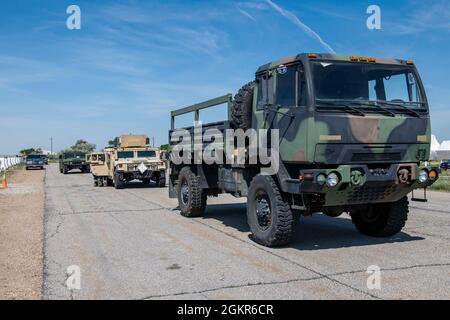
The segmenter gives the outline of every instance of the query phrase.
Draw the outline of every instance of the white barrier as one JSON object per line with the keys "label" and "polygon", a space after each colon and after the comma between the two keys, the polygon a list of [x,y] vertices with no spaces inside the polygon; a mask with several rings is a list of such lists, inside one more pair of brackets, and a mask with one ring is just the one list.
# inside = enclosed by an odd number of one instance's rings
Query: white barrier
{"label": "white barrier", "polygon": [[3,156],[5,157],[0,157],[0,171],[4,171],[19,164],[23,161],[22,157],[12,156]]}

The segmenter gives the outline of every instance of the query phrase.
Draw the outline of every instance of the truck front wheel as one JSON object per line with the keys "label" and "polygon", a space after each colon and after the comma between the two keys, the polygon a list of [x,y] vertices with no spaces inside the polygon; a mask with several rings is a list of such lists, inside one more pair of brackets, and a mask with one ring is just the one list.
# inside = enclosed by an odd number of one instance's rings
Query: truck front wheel
{"label": "truck front wheel", "polygon": [[404,227],[408,217],[409,209],[408,197],[404,197],[398,201],[393,203],[373,204],[369,205],[367,209],[363,210],[357,210],[350,213],[352,221],[358,230],[363,234],[375,237],[388,237],[399,233]]}
{"label": "truck front wheel", "polygon": [[181,211],[181,215],[188,217],[197,217],[202,216],[204,212],[206,207],[207,197],[206,193],[202,190],[200,184],[199,177],[192,172],[190,168],[186,167],[181,170],[179,175],[178,190],[178,197],[179,207]]}
{"label": "truck front wheel", "polygon": [[274,179],[270,176],[258,175],[251,181],[247,199],[247,218],[254,240],[258,243],[265,246],[272,247],[286,245],[291,241],[294,230],[294,217],[289,204],[284,199]]}

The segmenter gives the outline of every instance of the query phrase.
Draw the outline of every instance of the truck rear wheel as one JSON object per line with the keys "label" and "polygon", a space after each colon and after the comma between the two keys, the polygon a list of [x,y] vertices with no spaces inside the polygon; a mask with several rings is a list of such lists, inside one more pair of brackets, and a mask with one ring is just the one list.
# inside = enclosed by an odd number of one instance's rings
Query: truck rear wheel
{"label": "truck rear wheel", "polygon": [[291,240],[294,230],[294,217],[289,204],[284,199],[274,179],[270,176],[258,175],[251,182],[247,198],[247,215],[248,223],[254,239],[259,244],[270,247],[280,246],[288,244]]}
{"label": "truck rear wheel", "polygon": [[255,86],[255,82],[250,82],[241,88],[235,96],[232,103],[231,114],[233,126],[237,129],[241,129],[245,130],[251,128],[252,113],[253,99],[253,90]]}
{"label": "truck rear wheel", "polygon": [[393,203],[373,204],[368,206],[367,210],[359,210],[350,213],[352,221],[358,230],[363,234],[375,237],[388,237],[399,233],[404,227],[408,217],[409,209],[408,197],[404,197],[398,201]]}
{"label": "truck rear wheel", "polygon": [[202,216],[205,210],[207,200],[206,193],[201,189],[200,184],[199,177],[192,172],[190,168],[186,167],[181,170],[179,175],[178,190],[178,198],[179,206],[181,211],[181,215],[188,217],[197,217]]}

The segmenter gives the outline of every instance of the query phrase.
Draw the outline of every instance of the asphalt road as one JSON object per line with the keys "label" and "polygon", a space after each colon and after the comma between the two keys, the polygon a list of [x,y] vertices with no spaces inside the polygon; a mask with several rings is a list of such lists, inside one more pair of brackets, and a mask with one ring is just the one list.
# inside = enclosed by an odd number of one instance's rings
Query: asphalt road
{"label": "asphalt road", "polygon": [[[410,218],[404,232],[388,239],[376,239],[360,235],[347,217],[331,218],[321,215],[301,219],[292,244],[284,248],[269,249],[251,242],[245,214],[245,200],[224,196],[211,200],[204,218],[188,219],[180,216],[175,201],[168,198],[166,189],[133,186],[120,191],[113,188],[94,188],[91,174],[60,174],[55,165],[50,165],[46,171],[45,192],[44,293],[45,299],[450,299],[450,194],[430,193],[430,204],[412,203]],[[81,290],[69,290],[65,284],[67,266],[78,265],[81,271]],[[372,264],[381,268],[381,289],[367,289],[368,269]]]}

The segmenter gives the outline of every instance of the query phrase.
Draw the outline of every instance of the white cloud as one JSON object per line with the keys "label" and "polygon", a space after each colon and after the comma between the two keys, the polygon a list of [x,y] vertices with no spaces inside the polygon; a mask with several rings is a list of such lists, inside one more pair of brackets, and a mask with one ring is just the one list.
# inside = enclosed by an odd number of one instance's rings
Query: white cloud
{"label": "white cloud", "polygon": [[273,9],[279,13],[298,27],[307,34],[318,41],[325,49],[331,53],[335,53],[335,50],[327,43],[322,39],[323,38],[308,26],[301,21],[296,15],[289,11],[284,9],[272,1],[270,0],[265,0]]}

